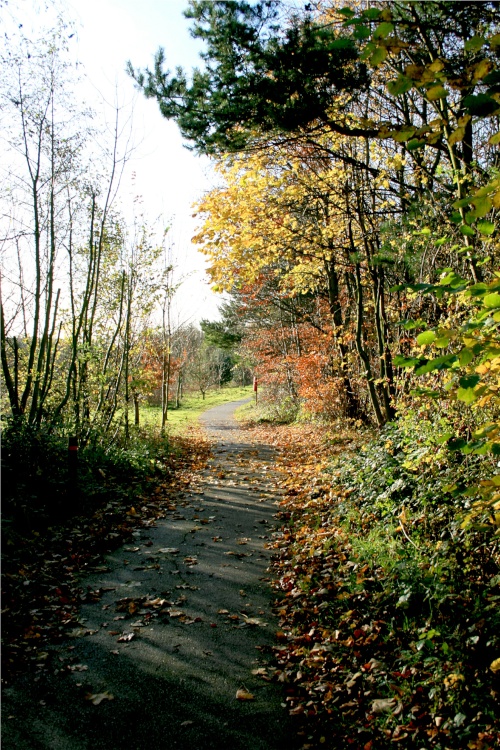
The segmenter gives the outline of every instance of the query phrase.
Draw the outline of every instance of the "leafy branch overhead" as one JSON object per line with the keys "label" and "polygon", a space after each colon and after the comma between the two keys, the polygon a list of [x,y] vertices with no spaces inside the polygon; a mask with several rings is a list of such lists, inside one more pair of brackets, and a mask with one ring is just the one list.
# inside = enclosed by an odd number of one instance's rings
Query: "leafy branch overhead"
{"label": "leafy branch overhead", "polygon": [[[239,150],[253,144],[256,129],[267,134],[315,132],[320,126],[344,135],[395,139],[411,151],[428,144],[440,149],[447,140],[449,147],[469,139],[472,118],[488,117],[498,112],[500,76],[498,72],[500,37],[495,21],[495,3],[482,2],[473,4],[395,2],[362,10],[326,3],[321,16],[312,18],[308,12],[283,19],[285,5],[278,0],[268,0],[256,3],[191,0],[186,17],[193,20],[192,35],[206,42],[203,67],[192,71],[191,79],[178,67],[175,75],[164,69],[165,51],[158,50],[153,69],[135,70],[129,61],[128,70],[147,96],[157,99],[163,116],[176,120],[185,138],[200,152],[209,153]],[[384,94],[394,98],[396,107],[389,119],[380,121],[368,114],[350,119],[357,101],[365,99],[370,86],[380,86],[382,73]],[[434,117],[424,117],[418,126],[406,121],[397,99],[410,91],[416,102],[426,101]]]}
{"label": "leafy branch overhead", "polygon": [[[497,147],[500,141],[500,32],[496,3],[389,2],[370,7],[329,2],[292,9],[278,0],[267,2],[191,2],[185,16],[192,21],[192,35],[205,44],[200,71],[166,72],[163,51],[158,53],[153,71],[128,70],[147,96],[157,98],[162,114],[176,121],[188,142],[200,152],[214,155],[223,184],[210,192],[196,208],[202,224],[195,239],[209,259],[213,287],[233,294],[247,323],[240,345],[249,348],[269,382],[286,382],[287,399],[299,409],[324,414],[330,409],[383,426],[409,405],[404,394],[440,403],[448,415],[462,403],[472,409],[471,424],[452,428],[451,447],[484,454],[497,452],[496,374],[498,331],[495,306],[497,245],[496,222],[500,201]],[[496,525],[496,493],[486,501],[482,488],[474,488],[484,496],[478,507]],[[417,311],[427,310],[420,326]]]}
{"label": "leafy branch overhead", "polygon": [[366,65],[359,61],[355,40],[338,34],[334,27],[317,23],[310,19],[296,20],[280,31],[278,26],[279,2],[268,0],[256,3],[194,0],[185,15],[194,21],[191,35],[206,42],[207,49],[203,56],[204,68],[192,70],[191,81],[183,69],[177,68],[175,75],[164,69],[165,57],[162,48],[156,53],[153,70],[136,71],[129,62],[128,69],[147,97],[156,98],[163,116],[176,120],[184,137],[199,151],[205,153],[240,150],[252,141],[255,129],[271,134],[277,131],[291,132],[307,127],[317,119],[329,121],[327,114],[333,99],[342,92],[356,92],[367,87],[369,80]]}

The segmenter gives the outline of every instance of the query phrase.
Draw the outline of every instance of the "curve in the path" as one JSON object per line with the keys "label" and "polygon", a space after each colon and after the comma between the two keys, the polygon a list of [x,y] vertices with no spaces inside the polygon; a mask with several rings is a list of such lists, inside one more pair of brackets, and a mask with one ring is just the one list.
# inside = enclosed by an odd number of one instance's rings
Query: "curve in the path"
{"label": "curve in the path", "polygon": [[[297,744],[279,685],[261,679],[267,672],[266,650],[274,641],[276,623],[271,612],[272,593],[268,580],[269,553],[265,547],[274,519],[276,490],[272,474],[272,451],[267,447],[244,442],[232,415],[241,402],[219,406],[205,413],[201,421],[214,440],[213,458],[197,485],[191,487],[177,505],[177,510],[147,529],[136,532],[134,540],[107,557],[105,571],[90,575],[82,584],[101,594],[98,602],[82,605],[81,618],[73,639],[57,647],[50,656],[53,668],[36,682],[27,677],[4,695],[4,728],[2,742],[3,750],[236,750],[292,750]],[[236,696],[238,689],[255,695],[253,700],[239,701]],[[97,706],[84,696],[104,696]],[[130,640],[120,640],[123,634],[132,636]]]}

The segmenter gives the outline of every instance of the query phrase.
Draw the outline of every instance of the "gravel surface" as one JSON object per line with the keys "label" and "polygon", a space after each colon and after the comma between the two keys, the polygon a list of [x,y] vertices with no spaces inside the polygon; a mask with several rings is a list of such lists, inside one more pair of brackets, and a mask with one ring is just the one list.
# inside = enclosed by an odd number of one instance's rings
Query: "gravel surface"
{"label": "gravel surface", "polygon": [[99,593],[96,601],[82,605],[79,623],[69,640],[51,649],[51,666],[37,682],[26,676],[4,691],[2,750],[154,750],[158,749],[223,750],[293,750],[297,744],[280,685],[266,681],[269,646],[274,643],[277,624],[271,611],[272,592],[267,571],[270,554],[265,546],[273,527],[277,493],[272,468],[272,450],[266,446],[246,443],[231,414],[244,401],[215,407],[203,415],[202,422],[213,441],[213,457],[207,469],[178,502],[177,509],[151,527],[135,532],[135,539],[108,556],[102,570],[86,576],[81,585]]}

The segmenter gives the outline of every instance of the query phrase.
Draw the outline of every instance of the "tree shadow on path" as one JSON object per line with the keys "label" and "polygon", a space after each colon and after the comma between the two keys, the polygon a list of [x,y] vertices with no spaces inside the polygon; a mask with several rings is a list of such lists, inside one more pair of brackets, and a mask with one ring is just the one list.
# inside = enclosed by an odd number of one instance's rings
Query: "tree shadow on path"
{"label": "tree shadow on path", "polygon": [[[25,676],[4,692],[2,750],[121,750],[154,750],[158,749],[201,750],[290,750],[299,746],[280,685],[262,679],[268,675],[266,653],[274,643],[276,622],[271,611],[272,592],[267,575],[270,554],[265,547],[274,521],[276,488],[272,473],[272,452],[269,447],[244,443],[231,414],[240,403],[219,406],[202,416],[206,429],[214,441],[214,454],[199,483],[188,489],[175,510],[151,527],[135,532],[133,541],[106,557],[106,570],[86,576],[81,585],[96,593],[95,601],[82,604],[78,627],[66,642],[46,650],[50,667],[43,670],[38,680]],[[253,700],[239,701],[235,694],[242,689],[254,696]]]}

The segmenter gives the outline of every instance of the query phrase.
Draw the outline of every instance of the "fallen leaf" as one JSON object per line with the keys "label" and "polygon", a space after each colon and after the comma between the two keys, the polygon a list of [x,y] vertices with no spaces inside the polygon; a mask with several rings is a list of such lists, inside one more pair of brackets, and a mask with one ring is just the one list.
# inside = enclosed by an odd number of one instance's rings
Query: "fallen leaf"
{"label": "fallen leaf", "polygon": [[166,610],[170,616],[170,617],[175,618],[183,616],[185,614],[180,610],[178,610],[170,608]]}
{"label": "fallen leaf", "polygon": [[117,640],[117,642],[126,642],[130,641],[135,637],[135,633],[123,633]]}
{"label": "fallen leaf", "polygon": [[396,704],[396,699],[392,698],[385,698],[383,699],[377,699],[372,702],[371,711],[374,714],[382,713],[385,711],[392,711]]}
{"label": "fallen leaf", "polygon": [[245,689],[238,689],[236,693],[236,699],[242,701],[250,701],[255,699],[255,696],[251,693],[249,692]]}
{"label": "fallen leaf", "polygon": [[93,705],[98,705],[104,700],[114,700],[114,696],[107,691],[102,693],[92,694],[90,693],[86,694],[85,699],[91,701]]}
{"label": "fallen leaf", "polygon": [[243,625],[252,626],[259,626],[263,624],[261,620],[257,618],[247,617],[247,616],[243,614],[244,619],[245,617],[245,623],[244,621]]}
{"label": "fallen leaf", "polygon": [[496,673],[500,671],[500,658],[496,658],[490,665],[490,670]]}

